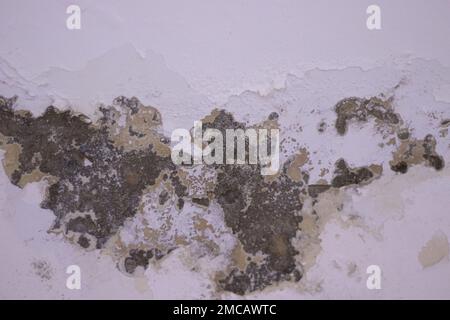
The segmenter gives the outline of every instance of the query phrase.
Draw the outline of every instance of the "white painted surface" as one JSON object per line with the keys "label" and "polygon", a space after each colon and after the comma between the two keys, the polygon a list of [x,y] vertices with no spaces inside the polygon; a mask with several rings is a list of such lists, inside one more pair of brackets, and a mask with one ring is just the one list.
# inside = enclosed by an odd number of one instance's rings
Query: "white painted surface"
{"label": "white painted surface", "polygon": [[[38,113],[51,103],[93,115],[96,103],[109,103],[118,95],[136,95],[146,104],[152,104],[161,111],[165,130],[169,132],[178,126],[187,128],[218,105],[224,105],[240,119],[258,122],[274,110],[280,111],[280,122],[284,131],[318,154],[312,155],[313,164],[326,158],[329,169],[337,158],[344,157],[354,166],[383,162],[386,174],[379,180],[357,191],[348,190],[349,203],[345,210],[357,213],[370,229],[379,232],[380,238],[359,227],[344,228],[334,220],[328,223],[322,235],[322,251],[313,269],[308,273],[302,286],[284,285],[250,296],[262,298],[450,298],[450,263],[448,259],[423,270],[416,255],[437,230],[450,235],[450,208],[449,167],[438,173],[429,168],[416,167],[405,176],[394,176],[388,169],[390,148],[380,149],[376,145],[383,140],[373,132],[370,122],[360,128],[352,125],[346,138],[337,137],[332,130],[334,115],[331,107],[342,97],[396,93],[396,109],[411,126],[419,139],[428,133],[438,134],[439,120],[429,116],[432,111],[440,117],[450,117],[448,89],[450,85],[450,1],[376,1],[382,10],[382,31],[369,31],[366,27],[366,8],[372,1],[55,1],[4,1],[0,5],[0,95],[19,94],[19,105]],[[191,271],[183,262],[183,252],[171,256],[158,267],[152,267],[146,273],[144,290],[138,280],[124,276],[107,256],[93,252],[86,253],[59,238],[45,233],[52,220],[52,213],[39,208],[43,184],[30,185],[21,190],[12,185],[0,169],[0,298],[191,298],[212,297],[211,283],[203,273]],[[382,291],[369,291],[365,285],[365,268],[377,263],[383,270]],[[65,28],[65,8],[74,2],[82,8],[82,30],[70,31]],[[65,288],[65,269],[72,263],[82,267],[82,291],[72,291]],[[53,271],[52,279],[46,282],[34,274],[31,265],[37,259],[48,261]],[[449,162],[449,138],[441,138],[436,149]],[[330,127],[322,137],[316,137],[316,124],[325,118]],[[347,276],[348,264],[357,264],[355,274]],[[303,132],[295,132],[291,127],[297,123],[302,124]],[[392,88],[406,78],[405,84],[393,93]]]}

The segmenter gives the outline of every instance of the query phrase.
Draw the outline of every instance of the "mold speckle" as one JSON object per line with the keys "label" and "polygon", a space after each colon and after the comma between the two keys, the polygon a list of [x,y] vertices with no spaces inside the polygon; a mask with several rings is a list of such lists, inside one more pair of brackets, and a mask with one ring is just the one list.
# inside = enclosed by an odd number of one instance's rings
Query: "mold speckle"
{"label": "mold speckle", "polygon": [[38,276],[43,280],[50,280],[53,276],[53,270],[49,262],[39,259],[41,260],[36,260],[31,263],[31,265],[36,275]]}
{"label": "mold speckle", "polygon": [[319,133],[322,133],[326,131],[327,127],[327,123],[325,121],[321,121],[318,125],[318,129],[317,129]]}

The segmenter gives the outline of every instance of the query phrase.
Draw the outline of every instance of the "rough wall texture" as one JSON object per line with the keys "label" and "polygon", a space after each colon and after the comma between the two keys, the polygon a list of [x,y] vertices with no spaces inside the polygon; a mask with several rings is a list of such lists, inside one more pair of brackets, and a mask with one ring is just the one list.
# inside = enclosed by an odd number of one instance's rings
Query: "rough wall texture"
{"label": "rough wall texture", "polygon": [[[117,3],[104,7],[99,1],[88,10],[81,31],[54,31],[54,39],[71,36],[78,47],[85,48],[86,39],[100,39],[88,54],[71,47],[47,58],[38,54],[43,43],[25,41],[29,31],[25,25],[13,38],[7,35],[0,49],[0,140],[3,169],[0,175],[1,239],[0,249],[5,261],[0,270],[0,297],[111,298],[118,297],[157,298],[227,298],[231,297],[298,298],[347,298],[450,297],[450,292],[441,279],[448,278],[449,176],[450,73],[447,44],[436,45],[431,53],[419,43],[407,48],[387,45],[399,35],[386,33],[390,22],[378,33],[366,33],[364,18],[360,33],[348,32],[354,46],[335,44],[336,57],[321,50],[301,52],[290,27],[302,25],[291,14],[262,3],[240,11],[247,13],[247,22],[239,21],[230,27],[211,6],[206,8],[212,27],[221,34],[231,28],[230,43],[223,54],[224,69],[217,60],[224,37],[205,34],[195,39],[216,45],[200,53],[183,40],[185,29],[198,30],[194,12],[187,11],[183,30],[166,28],[164,39],[150,31],[148,39],[143,39],[134,31],[157,22],[130,22],[126,19],[138,13]],[[176,128],[191,129],[196,120],[202,120],[204,129],[278,128],[281,134],[281,163],[278,175],[263,176],[259,165],[175,165],[170,158],[170,132]],[[253,13],[272,17],[272,29],[261,26],[267,38],[246,47],[246,33],[252,39]],[[79,264],[83,272],[83,289],[75,292],[65,288],[66,266]],[[366,289],[367,266],[379,265],[383,272],[383,290]],[[114,39],[107,38],[98,21],[107,21],[120,31]],[[308,10],[318,18],[320,5],[285,4],[285,8]],[[281,47],[291,48],[284,53],[265,46],[276,34]],[[58,10],[54,8],[45,13],[50,27],[57,21]],[[166,13],[171,10],[162,3],[152,5],[153,12]],[[418,25],[425,34],[433,31],[437,40],[443,31]],[[230,48],[240,47],[239,59],[231,60]],[[3,17],[1,34],[11,29],[7,17]],[[15,45],[24,56],[12,56],[9,49]],[[181,43],[167,42],[171,34],[178,34]],[[15,3],[4,3],[2,13],[14,9]],[[328,38],[319,32],[312,32],[311,40]],[[386,4],[385,9],[396,13],[401,7]],[[233,2],[217,12],[237,9]],[[438,6],[430,12],[440,22]],[[185,47],[187,58],[175,54]],[[26,17],[31,5],[19,13]],[[334,17],[321,17],[322,21],[332,22]],[[379,45],[374,52],[370,45],[375,41]],[[409,48],[414,56],[402,55]],[[353,8],[344,14],[353,18]],[[357,59],[363,53],[368,61]],[[27,53],[36,47],[34,56]]]}

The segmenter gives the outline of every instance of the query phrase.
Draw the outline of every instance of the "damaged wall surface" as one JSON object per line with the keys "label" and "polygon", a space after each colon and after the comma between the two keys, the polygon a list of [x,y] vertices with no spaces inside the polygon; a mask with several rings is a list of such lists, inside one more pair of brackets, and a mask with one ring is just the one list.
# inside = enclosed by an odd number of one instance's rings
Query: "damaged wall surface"
{"label": "damaged wall surface", "polygon": [[[169,1],[136,1],[127,5],[118,1],[79,1],[83,20],[81,30],[68,30],[64,23],[68,1],[50,1],[17,3],[5,0],[0,6],[2,42],[0,46],[0,249],[0,298],[89,298],[220,298],[314,299],[321,298],[450,298],[449,269],[450,143],[450,44],[448,40],[450,3],[444,0],[426,8],[420,1],[381,1],[384,28],[372,32],[365,27],[365,1],[344,1],[344,6],[323,1],[227,2],[195,1],[190,5]],[[271,176],[262,175],[260,165],[197,164],[176,166],[171,159],[171,131],[181,127],[191,131],[195,121],[202,121],[204,130],[263,128],[280,130],[280,172]],[[78,265],[82,271],[82,289],[70,291],[66,286],[67,266]],[[369,290],[367,268],[375,265],[382,270],[382,290]],[[432,15],[433,26],[424,19],[414,25],[402,18],[405,9],[409,16]],[[329,29],[346,36],[339,43]],[[36,6],[47,9],[35,16]],[[16,26],[8,12],[15,12]]]}

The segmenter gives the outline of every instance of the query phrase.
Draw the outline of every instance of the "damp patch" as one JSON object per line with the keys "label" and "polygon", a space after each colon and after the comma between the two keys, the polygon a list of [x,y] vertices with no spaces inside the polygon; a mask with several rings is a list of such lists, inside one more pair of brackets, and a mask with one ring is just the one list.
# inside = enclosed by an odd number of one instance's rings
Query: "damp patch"
{"label": "damp patch", "polygon": [[[152,265],[156,265],[181,246],[189,247],[193,254],[193,260],[202,257],[227,257],[213,275],[217,292],[223,291],[243,295],[284,282],[297,283],[302,279],[320,250],[320,231],[328,212],[342,210],[340,195],[345,188],[366,185],[383,174],[382,164],[370,164],[353,167],[343,157],[322,171],[333,173],[330,180],[311,181],[309,172],[305,168],[311,153],[305,145],[288,154],[277,175],[263,176],[259,164],[174,165],[170,156],[171,151],[168,138],[162,134],[163,118],[156,108],[143,105],[137,98],[117,97],[111,105],[99,107],[100,117],[94,122],[82,114],[49,106],[41,115],[35,116],[29,112],[15,109],[16,98],[0,97],[0,148],[5,150],[3,166],[12,184],[22,188],[28,183],[45,179],[48,185],[41,207],[53,211],[55,219],[50,231],[63,234],[67,239],[84,250],[101,249],[114,257],[119,270],[130,276],[135,276]],[[395,172],[406,173],[410,166],[421,164],[441,170],[445,164],[443,159],[436,151],[436,140],[429,134],[422,140],[415,139],[393,107],[393,99],[351,97],[339,101],[334,108],[336,116],[335,127],[338,135],[345,135],[352,123],[365,123],[373,118],[380,126],[388,127],[394,156],[389,165]],[[270,112],[264,122],[253,124],[237,121],[231,112],[221,109],[216,109],[203,118],[203,129],[217,129],[225,135],[225,129],[278,128],[280,115],[276,112]],[[323,119],[317,127],[317,135],[331,134],[327,124]]]}

